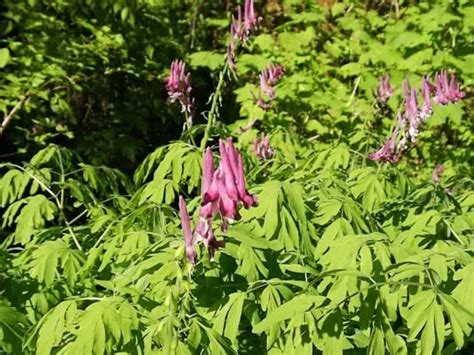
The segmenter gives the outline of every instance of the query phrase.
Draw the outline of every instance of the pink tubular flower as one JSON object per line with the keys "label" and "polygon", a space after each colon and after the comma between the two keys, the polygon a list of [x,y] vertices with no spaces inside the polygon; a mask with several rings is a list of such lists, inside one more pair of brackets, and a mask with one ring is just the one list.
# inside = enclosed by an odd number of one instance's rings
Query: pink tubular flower
{"label": "pink tubular flower", "polygon": [[191,230],[190,219],[187,209],[185,199],[181,196],[179,196],[179,207],[181,222],[182,227],[183,231],[187,258],[191,264],[194,264],[196,260],[196,252],[194,248],[195,238]]}
{"label": "pink tubular flower", "polygon": [[251,149],[256,155],[259,160],[267,160],[272,158],[274,154],[274,152],[269,143],[269,136],[262,133],[260,137],[257,138],[253,145]]}
{"label": "pink tubular flower", "polygon": [[456,80],[456,76],[453,74],[450,81],[448,98],[450,99],[451,103],[455,103],[462,99],[465,95],[461,90]]}
{"label": "pink tubular flower", "polygon": [[246,33],[242,19],[242,11],[241,6],[238,6],[237,9],[238,14],[236,19],[233,14],[232,17],[231,31],[235,37],[244,42],[249,38],[246,37]]}
{"label": "pink tubular flower", "polygon": [[254,0],[246,0],[244,7],[244,18],[242,22],[242,11],[239,5],[237,9],[238,12],[237,19],[232,15],[232,25],[233,31],[235,36],[243,42],[247,41],[252,31],[256,31],[258,26],[258,22],[260,22],[261,18],[255,16],[254,5]]}
{"label": "pink tubular flower", "polygon": [[270,103],[265,101],[262,96],[261,90],[259,90],[258,95],[257,97],[252,91],[251,93],[253,97],[253,102],[258,106],[264,110],[267,110],[271,108],[271,104]]}
{"label": "pink tubular flower", "polygon": [[165,86],[171,103],[173,103],[177,101],[181,104],[182,112],[187,112],[189,115],[188,129],[192,126],[192,119],[191,115],[194,102],[190,95],[192,90],[191,83],[191,74],[186,72],[185,63],[180,60],[176,60],[172,62],[170,70],[171,70],[170,74],[165,80]]}
{"label": "pink tubular flower", "polygon": [[[249,195],[245,188],[245,179],[242,160],[240,153],[233,145],[231,137],[225,142],[221,139],[219,143],[219,148],[221,159],[219,166],[213,173],[212,177],[209,181],[208,175],[212,170],[210,167],[211,160],[205,156],[204,165],[206,184],[203,183],[201,217],[209,219],[213,219],[216,214],[219,212],[224,222],[223,226],[224,230],[228,219],[235,220],[239,219],[238,207],[242,203],[246,208],[257,205],[256,197]],[[207,150],[205,155],[209,156],[211,150]]]}
{"label": "pink tubular flower", "polygon": [[394,130],[391,137],[387,139],[384,145],[376,152],[371,153],[367,156],[370,160],[394,163],[398,163],[400,159],[401,154],[405,148],[404,138],[397,144],[398,137],[401,129],[404,123],[404,119],[399,111],[397,125]]}
{"label": "pink tubular flower", "polygon": [[235,33],[234,27],[235,26],[231,25],[229,40],[229,44],[227,48],[227,54],[226,56],[229,67],[232,71],[235,71],[236,67],[236,56],[235,39],[234,41]]}
{"label": "pink tubular flower", "polygon": [[247,193],[242,158],[239,151],[233,145],[232,138],[228,138],[227,141],[221,140],[219,142],[220,161],[219,166],[215,169],[212,152],[208,147],[203,157],[202,196],[201,208],[199,212],[200,219],[195,229],[193,238],[189,221],[189,217],[185,208],[184,200],[180,196],[180,210],[185,237],[188,259],[192,263],[195,258],[192,253],[194,249],[194,239],[198,237],[202,239],[205,246],[208,250],[212,260],[216,250],[225,245],[224,241],[217,241],[213,233],[212,224],[215,218],[219,213],[222,220],[221,230],[225,232],[228,226],[229,220],[236,220],[240,219],[239,211],[240,204],[247,208],[257,205],[257,201],[256,196]]}
{"label": "pink tubular flower", "polygon": [[259,76],[260,82],[260,86],[259,90],[258,97],[254,95],[254,100],[258,105],[260,107],[265,110],[269,109],[271,107],[270,103],[265,101],[262,96],[262,90],[270,100],[270,101],[275,99],[275,89],[274,87],[284,74],[285,70],[283,66],[270,64],[269,66],[262,70],[261,74]]}
{"label": "pink tubular flower", "polygon": [[454,74],[452,75],[450,80],[448,80],[448,75],[446,70],[445,70],[436,75],[435,88],[435,100],[438,104],[445,105],[449,103],[455,103],[464,97],[464,93],[461,90],[458,83],[456,82],[456,78]]}
{"label": "pink tubular flower", "polygon": [[385,104],[392,95],[393,97],[394,91],[390,84],[390,78],[389,74],[386,74],[386,75],[380,78],[380,82],[377,94],[377,98],[380,103]]}
{"label": "pink tubular flower", "polygon": [[255,16],[254,5],[254,1],[252,0],[247,0],[245,1],[244,12],[244,28],[246,32],[247,37],[249,36],[250,32],[256,30],[258,26],[258,22],[262,19]]}
{"label": "pink tubular flower", "polygon": [[275,97],[275,90],[273,87],[281,78],[285,74],[285,69],[280,65],[276,65],[270,64],[267,68],[263,69],[260,75],[260,88],[272,101]]}
{"label": "pink tubular flower", "polygon": [[237,6],[237,18],[232,14],[232,22],[230,28],[230,35],[229,44],[227,50],[227,61],[229,66],[232,71],[234,71],[236,67],[236,45],[233,39],[237,39],[244,43],[249,39],[251,32],[255,32],[257,30],[258,24],[261,20],[261,17],[256,17],[254,7],[254,0],[246,0],[244,7],[244,18],[242,18],[242,10],[241,6]]}

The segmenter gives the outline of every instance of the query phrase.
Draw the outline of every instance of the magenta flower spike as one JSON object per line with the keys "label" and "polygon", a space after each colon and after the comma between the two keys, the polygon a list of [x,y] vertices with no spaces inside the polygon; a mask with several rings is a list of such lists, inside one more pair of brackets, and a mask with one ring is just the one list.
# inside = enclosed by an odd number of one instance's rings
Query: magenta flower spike
{"label": "magenta flower spike", "polygon": [[234,36],[243,42],[246,42],[248,38],[246,31],[244,22],[242,20],[242,11],[241,6],[237,6],[237,20],[232,14],[232,22],[231,27],[233,28]]}
{"label": "magenta flower spike", "polygon": [[181,223],[183,231],[184,238],[187,258],[191,264],[194,264],[196,260],[196,252],[194,248],[195,239],[191,230],[190,219],[189,215],[184,198],[181,196],[179,196],[179,207]]}
{"label": "magenta flower spike", "polygon": [[190,95],[192,90],[191,81],[191,74],[186,72],[185,63],[179,59],[172,62],[170,69],[170,75],[165,80],[165,86],[168,93],[168,96],[171,103],[179,102],[181,105],[182,112],[186,112],[189,114],[188,128],[191,128],[192,124],[192,108],[194,104],[194,101]]}
{"label": "magenta flower spike", "polygon": [[456,80],[456,76],[453,74],[450,81],[449,88],[449,92],[448,97],[452,103],[455,103],[462,99],[465,95],[461,90]]}
{"label": "magenta flower spike", "polygon": [[203,158],[202,197],[201,208],[199,213],[200,219],[195,229],[195,236],[199,236],[203,241],[212,259],[216,250],[224,245],[224,241],[217,241],[214,236],[212,226],[215,217],[219,214],[222,220],[221,229],[225,232],[231,220],[236,220],[240,219],[239,208],[242,203],[246,209],[257,204],[256,197],[249,195],[245,188],[245,179],[242,160],[240,153],[233,145],[232,138],[228,138],[227,141],[221,140],[219,142],[220,162],[218,168],[214,169],[212,150],[207,148]]}
{"label": "magenta flower spike", "polygon": [[269,143],[269,136],[262,133],[260,137],[257,138],[253,145],[251,149],[256,155],[259,160],[265,160],[273,158],[274,152]]}
{"label": "magenta flower spike", "polygon": [[250,31],[256,30],[257,28],[258,23],[259,19],[256,18],[254,10],[254,1],[252,0],[247,0],[245,1],[244,12],[244,25],[247,36],[249,35]]}
{"label": "magenta flower spike", "polygon": [[235,71],[236,67],[236,57],[235,38],[234,40],[235,34],[234,27],[235,26],[231,25],[230,32],[229,40],[229,44],[227,50],[227,60],[229,67],[232,71]]}
{"label": "magenta flower spike", "polygon": [[449,91],[449,87],[448,82],[447,75],[446,71],[441,71],[440,73],[436,75],[435,88],[435,101],[439,104],[444,105],[449,103],[448,93]]}
{"label": "magenta flower spike", "polygon": [[377,95],[377,98],[380,103],[385,104],[392,95],[393,97],[394,91],[390,84],[390,78],[389,74],[386,74],[386,75],[380,78],[380,82]]}
{"label": "magenta flower spike", "polygon": [[269,66],[262,70],[259,76],[260,82],[260,90],[257,99],[254,94],[254,101],[257,102],[258,106],[265,110],[270,109],[270,104],[264,101],[261,95],[262,90],[270,100],[275,100],[275,89],[274,87],[284,74],[286,70],[280,65],[274,65],[270,64]]}
{"label": "magenta flower spike", "polygon": [[195,233],[202,238],[204,246],[208,249],[211,261],[215,260],[214,259],[215,251],[220,248],[225,246],[225,242],[223,240],[219,241],[215,238],[214,234],[211,227],[213,227],[206,221],[201,220],[196,227]]}

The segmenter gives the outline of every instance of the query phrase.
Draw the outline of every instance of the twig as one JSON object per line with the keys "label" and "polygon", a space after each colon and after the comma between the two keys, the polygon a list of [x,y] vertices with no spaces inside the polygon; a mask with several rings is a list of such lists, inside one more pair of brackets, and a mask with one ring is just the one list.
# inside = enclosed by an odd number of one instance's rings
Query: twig
{"label": "twig", "polygon": [[22,106],[27,105],[31,98],[30,94],[26,94],[21,100],[17,102],[17,103],[9,113],[5,115],[2,123],[0,127],[0,136],[1,136],[15,114]]}
{"label": "twig", "polygon": [[351,105],[357,90],[360,83],[361,77],[360,75],[359,77],[357,77],[353,91],[346,105],[346,107],[349,107]]}
{"label": "twig", "polygon": [[73,230],[71,225],[67,219],[65,215],[64,211],[61,206],[61,203],[56,194],[44,183],[32,173],[21,166],[14,164],[8,163],[7,165],[14,167],[22,171],[27,174],[43,188],[47,192],[48,192],[55,201],[58,208],[69,232],[77,248],[82,251],[83,250]]}
{"label": "twig", "polygon": [[226,73],[229,67],[226,59],[226,62],[223,69],[220,73],[219,80],[214,93],[212,97],[212,101],[210,111],[209,111],[207,120],[208,120],[204,136],[201,142],[201,150],[204,150],[208,141],[210,137],[211,131],[218,113],[218,106],[221,95],[221,90],[224,80]]}

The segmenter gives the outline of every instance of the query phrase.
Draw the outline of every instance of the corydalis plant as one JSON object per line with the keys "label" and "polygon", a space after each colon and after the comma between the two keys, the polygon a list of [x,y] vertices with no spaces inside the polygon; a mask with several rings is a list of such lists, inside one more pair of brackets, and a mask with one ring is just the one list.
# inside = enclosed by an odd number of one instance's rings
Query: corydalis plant
{"label": "corydalis plant", "polygon": [[227,50],[227,60],[229,67],[234,71],[236,67],[236,47],[238,43],[235,42],[240,40],[240,43],[246,43],[250,36],[251,32],[256,32],[258,25],[262,18],[255,15],[254,4],[254,0],[246,0],[244,7],[244,14],[242,19],[242,9],[240,5],[237,8],[237,18],[232,14],[232,22],[230,28],[229,44]]}
{"label": "corydalis plant", "polygon": [[259,160],[266,160],[271,159],[274,155],[274,151],[270,145],[269,140],[269,136],[262,133],[260,137],[257,138],[253,145],[251,149],[256,155]]}
{"label": "corydalis plant", "polygon": [[190,263],[195,263],[195,254],[194,245],[197,238],[200,238],[209,252],[212,260],[216,250],[224,246],[224,241],[220,241],[216,240],[213,230],[213,222],[219,214],[222,221],[221,229],[224,233],[228,229],[229,220],[240,220],[239,208],[243,205],[246,209],[257,205],[257,199],[255,195],[250,195],[246,188],[246,184],[242,158],[240,152],[233,145],[232,138],[228,138],[227,141],[221,140],[219,142],[220,161],[217,169],[215,169],[212,152],[210,148],[206,149],[203,161],[202,192],[202,201],[199,214],[200,218],[198,223],[195,229],[194,234],[190,233],[189,217],[185,206],[184,199],[180,196],[180,210],[186,249],[186,254]]}
{"label": "corydalis plant", "polygon": [[181,105],[182,112],[186,113],[187,123],[186,121],[189,130],[192,126],[192,111],[194,103],[194,100],[191,96],[192,87],[191,84],[191,74],[186,72],[186,66],[183,60],[176,60],[171,63],[170,74],[165,80],[165,85],[170,102],[179,102]]}
{"label": "corydalis plant", "polygon": [[[271,106],[270,102],[275,99],[276,93],[275,86],[281,78],[284,75],[285,71],[284,67],[278,64],[276,65],[270,64],[269,66],[263,69],[259,76],[260,84],[258,96],[257,98],[253,97],[257,103],[259,107],[266,110],[270,108]],[[268,101],[263,99],[262,92],[267,96]]]}
{"label": "corydalis plant", "polygon": [[388,100],[388,99],[394,95],[394,91],[391,86],[390,83],[390,78],[389,74],[386,74],[386,75],[380,78],[380,81],[378,90],[375,94],[376,97],[379,102],[384,105]]}
{"label": "corydalis plant", "polygon": [[435,90],[435,96],[434,100],[438,103],[444,105],[450,103],[456,103],[464,97],[464,93],[462,92],[456,80],[456,75],[452,74],[450,79],[448,82],[448,76],[445,70],[437,74],[435,84],[434,86]]}
{"label": "corydalis plant", "polygon": [[394,163],[398,162],[403,151],[407,149],[408,141],[415,145],[416,139],[420,132],[419,129],[422,123],[425,123],[432,114],[432,100],[439,104],[457,103],[464,95],[460,89],[459,85],[456,81],[455,75],[452,75],[448,85],[447,71],[443,71],[436,75],[436,81],[434,85],[430,83],[428,77],[423,77],[421,81],[421,95],[424,103],[419,107],[418,103],[417,90],[405,79],[402,84],[402,90],[404,101],[404,110],[403,114],[398,113],[397,125],[390,138],[386,140],[385,144],[376,152],[368,154],[369,159],[376,161],[380,161]]}

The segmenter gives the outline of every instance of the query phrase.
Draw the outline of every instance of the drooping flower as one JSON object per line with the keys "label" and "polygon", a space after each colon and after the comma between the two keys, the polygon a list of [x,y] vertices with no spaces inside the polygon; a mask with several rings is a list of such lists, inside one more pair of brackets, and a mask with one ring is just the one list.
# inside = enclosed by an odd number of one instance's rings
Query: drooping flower
{"label": "drooping flower", "polygon": [[220,161],[219,166],[215,169],[212,152],[209,147],[206,149],[203,160],[203,165],[202,188],[201,194],[202,198],[201,207],[199,213],[200,219],[195,229],[194,236],[201,238],[212,259],[216,250],[225,245],[223,240],[218,241],[214,235],[212,225],[215,219],[219,214],[222,221],[221,230],[226,231],[230,220],[236,220],[240,219],[239,208],[242,205],[246,208],[257,205],[257,201],[256,196],[250,195],[246,189],[245,177],[242,158],[239,151],[233,146],[232,138],[228,138],[227,141],[221,140],[219,142]]}
{"label": "drooping flower", "polygon": [[432,86],[429,82],[428,78],[424,77],[423,77],[421,81],[421,94],[423,98],[423,104],[419,113],[420,118],[424,122],[426,122],[427,118],[431,116],[432,112],[431,94],[431,90]]}
{"label": "drooping flower", "polygon": [[405,108],[404,118],[406,119],[409,124],[408,134],[412,142],[414,143],[419,133],[418,127],[420,118],[417,100],[417,92],[415,88],[410,86],[406,78],[403,83],[403,88]]}
{"label": "drooping flower", "polygon": [[445,169],[444,165],[440,164],[435,167],[432,173],[432,181],[436,184],[438,185],[439,184],[441,180],[441,176],[443,173]]}
{"label": "drooping flower", "polygon": [[247,37],[247,39],[251,31],[255,31],[258,26],[258,22],[262,19],[256,17],[254,9],[254,1],[252,0],[247,0],[245,1],[244,12],[244,28],[246,32]]}
{"label": "drooping flower", "polygon": [[455,103],[464,98],[465,94],[461,91],[459,84],[457,82],[456,77],[453,73],[450,80],[449,91],[448,97],[451,103]]}
{"label": "drooping flower", "polygon": [[390,84],[390,78],[389,74],[386,74],[386,75],[380,78],[380,82],[377,94],[377,98],[380,103],[385,104],[392,95],[393,97],[394,91]]}
{"label": "drooping flower", "polygon": [[242,133],[246,132],[247,131],[253,127],[257,121],[256,119],[252,119],[249,123],[239,128],[239,132]]}
{"label": "drooping flower", "polygon": [[270,159],[274,156],[274,151],[271,147],[269,143],[269,136],[262,133],[260,137],[257,138],[253,145],[251,149],[256,155],[259,160],[265,160]]}
{"label": "drooping flower", "polygon": [[391,137],[387,139],[384,145],[376,152],[370,153],[368,156],[368,158],[374,161],[379,161],[392,163],[396,163],[399,161],[401,154],[405,148],[405,144],[403,141],[404,138],[402,138],[397,146],[398,137],[401,129],[404,123],[404,119],[399,111],[397,124],[392,133]]}
{"label": "drooping flower", "polygon": [[[249,195],[245,187],[245,179],[242,158],[238,149],[233,146],[232,137],[226,141],[222,140],[219,141],[219,150],[221,157],[219,167],[214,172],[210,181],[208,180],[205,185],[206,189],[202,193],[203,198],[202,205],[204,207],[211,203],[217,204],[220,215],[226,218],[235,220],[239,218],[238,211],[239,204],[243,204],[246,208],[257,205],[256,196]],[[208,179],[208,173],[212,170],[209,166],[210,159],[205,157],[205,162],[206,179]],[[216,210],[208,207],[203,212]],[[205,153],[208,155],[210,150]]]}
{"label": "drooping flower", "polygon": [[234,39],[237,39],[243,43],[247,42],[250,36],[251,32],[255,32],[258,28],[258,24],[261,20],[261,17],[257,17],[255,14],[254,5],[254,0],[246,0],[244,6],[244,14],[242,19],[242,9],[240,5],[237,8],[237,18],[232,14],[232,20],[230,28],[230,35],[229,44],[227,50],[227,61],[230,68],[234,71],[236,67],[236,44]]}
{"label": "drooping flower", "polygon": [[235,26],[231,25],[230,32],[229,40],[229,44],[227,48],[227,62],[229,66],[229,68],[233,71],[235,71],[236,67],[236,55],[235,38],[234,40],[235,34],[234,27]]}
{"label": "drooping flower", "polygon": [[260,87],[270,99],[275,99],[275,90],[273,86],[277,83],[284,74],[285,70],[283,66],[277,64],[277,65],[270,64],[269,66],[263,69],[260,75]]}
{"label": "drooping flower", "polygon": [[259,76],[260,81],[260,85],[259,92],[257,97],[253,94],[254,98],[254,102],[258,104],[258,106],[265,110],[269,109],[271,107],[270,103],[264,100],[262,96],[262,91],[267,96],[270,101],[275,99],[275,92],[276,92],[274,87],[284,74],[285,70],[283,66],[270,64],[270,65],[263,69]]}
{"label": "drooping flower", "polygon": [[455,103],[464,97],[464,93],[461,90],[456,80],[456,76],[453,74],[450,80],[448,80],[448,75],[446,70],[445,70],[436,75],[435,88],[435,100],[438,104],[445,105],[449,103]]}
{"label": "drooping flower", "polygon": [[243,42],[247,41],[252,31],[256,31],[258,26],[258,22],[262,19],[260,17],[256,18],[254,7],[254,0],[246,0],[244,7],[244,17],[242,20],[242,11],[241,6],[237,6],[237,19],[232,15],[232,25],[234,32],[235,37],[239,39]]}
{"label": "drooping flower", "polygon": [[188,261],[192,264],[194,264],[196,260],[196,252],[194,248],[195,238],[191,230],[190,219],[185,200],[182,196],[179,196],[179,209],[182,228],[184,236],[186,254]]}
{"label": "drooping flower", "polygon": [[252,91],[251,93],[253,97],[253,102],[257,104],[258,106],[264,110],[266,110],[270,109],[271,105],[270,103],[265,101],[262,96],[261,90],[259,90],[257,97]]}
{"label": "drooping flower", "polygon": [[171,63],[170,74],[165,80],[165,86],[171,103],[179,102],[181,105],[182,112],[186,112],[189,114],[188,128],[192,127],[192,109],[194,101],[191,95],[192,88],[191,83],[191,74],[186,72],[186,67],[184,61],[176,60]]}

